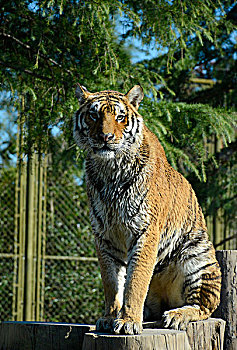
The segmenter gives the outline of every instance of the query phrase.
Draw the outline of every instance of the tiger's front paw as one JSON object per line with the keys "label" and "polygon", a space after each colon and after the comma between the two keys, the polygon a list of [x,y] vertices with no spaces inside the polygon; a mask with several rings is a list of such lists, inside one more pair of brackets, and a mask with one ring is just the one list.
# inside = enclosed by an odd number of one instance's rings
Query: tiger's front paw
{"label": "tiger's front paw", "polygon": [[127,334],[132,335],[137,334],[141,334],[143,329],[142,326],[143,325],[139,322],[136,322],[128,319],[124,319],[118,318],[114,320],[112,328],[113,329],[113,333],[118,334]]}
{"label": "tiger's front paw", "polygon": [[106,316],[108,317],[102,317],[97,320],[96,325],[96,331],[100,332],[104,331],[105,332],[109,332],[109,333],[113,331],[112,325],[113,327],[114,318],[112,317]]}
{"label": "tiger's front paw", "polygon": [[168,328],[178,330],[186,330],[189,320],[183,311],[179,309],[173,309],[175,310],[165,311],[162,317],[163,326],[166,328]]}

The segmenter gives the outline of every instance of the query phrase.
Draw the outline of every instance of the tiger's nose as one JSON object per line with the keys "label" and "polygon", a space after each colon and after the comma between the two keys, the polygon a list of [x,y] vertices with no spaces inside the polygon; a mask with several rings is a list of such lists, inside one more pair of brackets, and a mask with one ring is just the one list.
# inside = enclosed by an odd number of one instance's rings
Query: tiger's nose
{"label": "tiger's nose", "polygon": [[105,133],[100,133],[100,137],[102,138],[104,142],[107,142],[113,139],[114,138],[114,134],[110,133],[104,134]]}

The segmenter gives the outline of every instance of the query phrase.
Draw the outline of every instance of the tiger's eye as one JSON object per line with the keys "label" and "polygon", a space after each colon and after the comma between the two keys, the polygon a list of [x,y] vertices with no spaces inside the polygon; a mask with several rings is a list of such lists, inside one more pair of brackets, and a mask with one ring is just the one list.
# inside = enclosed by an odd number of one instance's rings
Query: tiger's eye
{"label": "tiger's eye", "polygon": [[96,121],[97,119],[97,114],[95,113],[90,113],[89,116],[93,121]]}
{"label": "tiger's eye", "polygon": [[117,121],[120,122],[124,121],[125,117],[125,115],[118,115],[116,118]]}

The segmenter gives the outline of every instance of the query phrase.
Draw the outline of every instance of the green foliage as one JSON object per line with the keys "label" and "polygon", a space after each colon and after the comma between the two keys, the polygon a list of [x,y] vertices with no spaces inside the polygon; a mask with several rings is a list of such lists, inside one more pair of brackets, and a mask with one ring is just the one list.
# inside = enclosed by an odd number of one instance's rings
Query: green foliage
{"label": "green foliage", "polygon": [[[73,143],[72,136],[72,116],[78,106],[74,93],[75,85],[79,81],[93,91],[103,89],[115,89],[126,92],[133,85],[139,82],[151,100],[146,102],[146,112],[149,119],[151,114],[160,115],[162,109],[167,117],[172,109],[169,103],[154,104],[156,99],[166,98],[175,103],[178,101],[187,102],[192,99],[196,92],[190,96],[187,85],[194,68],[204,60],[210,65],[210,60],[226,51],[231,52],[231,43],[230,34],[235,28],[230,1],[217,1],[191,2],[186,0],[178,1],[121,1],[117,0],[107,1],[71,1],[53,0],[47,1],[9,0],[2,4],[2,17],[0,29],[2,55],[0,60],[2,81],[1,89],[11,91],[11,98],[8,103],[15,103],[22,116],[21,121],[24,125],[25,145],[25,152],[29,151],[33,146],[43,149],[47,146],[52,128],[56,125],[63,130],[70,147]],[[211,132],[229,141],[233,118],[233,114],[229,113],[229,117],[221,127],[214,125],[219,116],[223,122],[223,112],[209,109],[205,123],[211,123],[209,134],[198,132],[195,136],[199,146],[195,148],[198,164],[193,164],[193,160],[189,153],[183,153],[183,143],[179,139],[181,135],[173,135],[178,141],[175,145],[165,136],[170,133],[170,125],[165,124],[159,116],[152,129],[159,130],[159,135],[164,144],[174,165],[181,154],[186,167],[193,169],[199,177],[205,178],[204,171],[199,171],[205,157],[203,149],[200,145]],[[148,53],[151,46],[155,45],[162,53],[154,59],[131,64],[131,52],[126,47],[126,39],[137,37],[146,47]],[[183,106],[173,106],[173,110],[192,110],[193,115],[189,124],[200,123],[200,107]],[[118,22],[123,28],[123,35],[117,35]],[[181,127],[182,139],[188,131]],[[178,118],[183,113],[176,113],[172,120]],[[213,78],[220,79],[218,75],[213,74]],[[157,129],[157,123],[164,126]],[[226,64],[230,64],[230,60],[225,59]],[[220,60],[219,66],[225,64]],[[189,112],[186,120],[190,118]]]}
{"label": "green foliage", "polygon": [[198,195],[199,199],[202,204],[202,208],[204,212],[205,216],[214,216],[220,208],[222,212],[222,220],[224,229],[224,233],[229,228],[232,232],[236,233],[236,222],[237,200],[236,196],[237,190],[237,184],[236,180],[237,176],[237,157],[236,148],[237,144],[235,140],[229,147],[226,147],[216,154],[216,162],[218,167],[214,167],[211,160],[207,160],[204,164],[206,169],[207,177],[206,183],[198,182],[193,178],[193,174],[189,174],[188,178],[193,184],[194,189]]}
{"label": "green foliage", "polygon": [[[181,48],[186,49],[190,37],[196,36],[202,45],[204,37],[213,42],[215,41],[215,34],[217,34],[220,23],[225,19],[225,10],[231,3],[231,1],[227,2],[219,1],[196,1],[192,2],[188,0],[184,0],[180,1],[176,0],[172,1],[152,0],[145,1],[139,0],[135,2],[127,0],[125,2],[129,8],[133,10],[138,15],[131,21],[130,11],[127,15],[130,25],[129,32],[125,35],[137,35],[142,37],[144,43],[150,43],[155,38],[156,44],[164,48],[164,47],[169,46],[170,54],[170,60],[172,60],[172,55],[176,50]],[[220,18],[218,22],[215,17],[216,10],[217,12],[218,10]]]}
{"label": "green foliage", "polygon": [[225,147],[235,137],[234,128],[236,125],[235,115],[228,112],[222,108],[214,109],[208,105],[167,102],[163,101],[158,103],[148,100],[145,104],[143,113],[146,117],[147,124],[157,135],[164,147],[168,158],[174,168],[179,169],[187,176],[190,172],[194,172],[202,180],[206,180],[205,168],[203,166],[203,162],[209,158],[213,158],[213,154],[208,153],[207,144],[211,135],[217,135],[217,137],[222,137]]}

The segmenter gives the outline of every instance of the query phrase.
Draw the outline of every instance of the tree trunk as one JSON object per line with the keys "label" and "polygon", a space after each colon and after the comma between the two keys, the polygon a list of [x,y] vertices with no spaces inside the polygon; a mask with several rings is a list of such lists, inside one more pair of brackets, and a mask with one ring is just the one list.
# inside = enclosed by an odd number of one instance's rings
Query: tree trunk
{"label": "tree trunk", "polygon": [[221,318],[226,321],[226,327],[224,343],[224,350],[237,350],[237,250],[222,250],[216,252],[217,259],[221,267],[222,275],[222,281],[221,300],[220,304],[218,308],[213,315],[215,317]]}

